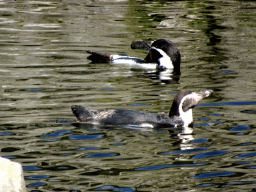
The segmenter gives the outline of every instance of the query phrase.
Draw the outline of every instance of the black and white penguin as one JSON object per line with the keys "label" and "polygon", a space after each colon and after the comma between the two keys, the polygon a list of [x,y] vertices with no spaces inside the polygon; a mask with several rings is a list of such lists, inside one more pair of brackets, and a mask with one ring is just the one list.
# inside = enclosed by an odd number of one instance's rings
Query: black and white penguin
{"label": "black and white penguin", "polygon": [[[154,63],[156,64],[155,68],[159,70],[172,69],[175,74],[180,74],[180,66],[181,58],[180,53],[178,49],[171,40],[159,39],[152,43],[152,45],[150,45],[144,41],[136,41],[132,42],[131,47],[133,49],[142,49],[149,50],[149,52],[145,59],[141,59],[121,54],[122,55],[114,55],[106,53],[100,53],[93,51],[89,50],[85,51],[91,55],[87,57],[90,60],[94,63],[104,63],[127,64],[133,64],[131,65],[137,64],[142,66],[143,67],[149,66],[150,63]],[[144,64],[149,64],[147,65],[142,65]]]}
{"label": "black and white penguin", "polygon": [[211,90],[205,90],[200,92],[184,91],[179,92],[175,97],[172,106],[170,110],[169,115],[159,114],[150,113],[137,111],[122,109],[100,110],[92,110],[82,106],[72,105],[71,108],[73,112],[76,117],[78,122],[82,123],[86,123],[102,125],[122,125],[127,124],[132,125],[136,125],[140,127],[149,127],[153,128],[170,127],[177,127],[181,126],[186,127],[193,127],[193,122],[192,109],[204,98],[209,96],[214,92]]}

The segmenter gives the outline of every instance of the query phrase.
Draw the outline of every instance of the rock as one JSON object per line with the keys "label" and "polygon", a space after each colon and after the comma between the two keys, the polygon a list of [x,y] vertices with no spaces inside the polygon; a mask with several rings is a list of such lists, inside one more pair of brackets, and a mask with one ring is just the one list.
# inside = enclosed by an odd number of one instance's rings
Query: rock
{"label": "rock", "polygon": [[0,191],[3,192],[26,192],[25,182],[24,179],[23,175],[23,171],[22,167],[20,163],[14,162],[8,159],[0,157]]}

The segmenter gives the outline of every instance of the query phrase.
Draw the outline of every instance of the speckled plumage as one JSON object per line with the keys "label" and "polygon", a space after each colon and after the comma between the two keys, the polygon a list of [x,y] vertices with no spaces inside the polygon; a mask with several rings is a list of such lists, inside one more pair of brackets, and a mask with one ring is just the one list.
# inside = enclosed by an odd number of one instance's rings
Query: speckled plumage
{"label": "speckled plumage", "polygon": [[78,121],[78,122],[85,123],[97,124],[106,125],[111,125],[134,124],[139,126],[145,124],[151,125],[155,128],[164,127],[169,127],[188,126],[193,124],[192,112],[192,108],[195,107],[198,102],[205,97],[208,97],[212,92],[211,90],[207,90],[198,93],[190,91],[182,91],[175,96],[172,107],[171,107],[169,115],[149,113],[145,112],[137,111],[122,109],[100,110],[91,110],[85,107],[74,105],[71,106],[71,108]]}

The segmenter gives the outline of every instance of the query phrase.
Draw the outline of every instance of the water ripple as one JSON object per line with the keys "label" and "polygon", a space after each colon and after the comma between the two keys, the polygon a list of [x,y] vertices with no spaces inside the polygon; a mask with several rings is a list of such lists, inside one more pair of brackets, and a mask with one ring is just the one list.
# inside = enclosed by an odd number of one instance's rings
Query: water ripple
{"label": "water ripple", "polygon": [[85,158],[102,158],[115,156],[118,154],[112,153],[97,153],[93,154],[85,156]]}
{"label": "water ripple", "polygon": [[24,178],[31,180],[36,180],[49,178],[51,176],[43,175],[36,175],[32,176],[27,176]]}
{"label": "water ripple", "polygon": [[103,138],[104,135],[73,135],[69,136],[70,139],[81,140],[88,140],[95,139],[99,139]]}
{"label": "water ripple", "polygon": [[126,187],[126,188],[115,187],[111,185],[107,185],[94,189],[96,191],[118,191],[127,192],[131,192],[137,190],[134,188],[130,188]]}
{"label": "water ripple", "polygon": [[36,166],[23,166],[23,170],[34,171],[42,169]]}
{"label": "water ripple", "polygon": [[218,103],[214,103],[200,104],[196,106],[219,106],[232,105],[236,106],[247,105],[256,105],[256,101],[246,101],[244,102],[230,102]]}
{"label": "water ripple", "polygon": [[15,133],[9,132],[2,132],[1,131],[0,136],[5,135],[13,135]]}
{"label": "water ripple", "polygon": [[46,183],[42,182],[34,182],[36,183],[29,184],[28,187],[37,187],[46,185]]}
{"label": "water ripple", "polygon": [[83,150],[81,151],[86,150],[97,150],[101,148],[95,147],[81,147],[83,148],[79,148],[75,150]]}
{"label": "water ripple", "polygon": [[208,139],[204,139],[203,138],[199,139],[196,139],[190,142],[193,143],[204,143],[208,142]]}
{"label": "water ripple", "polygon": [[60,131],[56,131],[52,133],[43,135],[40,137],[53,137],[62,136],[68,133],[74,133],[72,131],[66,130],[58,130]]}
{"label": "water ripple", "polygon": [[250,127],[246,126],[241,126],[243,125],[235,127],[234,127],[228,130],[231,131],[244,131],[250,129]]}
{"label": "water ripple", "polygon": [[251,157],[256,156],[256,152],[252,152],[254,153],[248,153],[235,156],[234,158],[247,158]]}
{"label": "water ripple", "polygon": [[193,178],[198,179],[204,179],[216,177],[224,177],[231,176],[235,174],[234,172],[213,172],[211,173],[203,173],[193,177]]}
{"label": "water ripple", "polygon": [[196,152],[208,150],[207,148],[197,148],[195,149],[181,150],[177,151],[165,152],[161,154],[180,154],[187,153]]}
{"label": "water ripple", "polygon": [[227,153],[229,153],[229,151],[212,151],[214,152],[210,152],[199,154],[194,156],[193,159],[199,159],[211,157],[223,155]]}
{"label": "water ripple", "polygon": [[188,167],[193,166],[191,167],[196,166],[200,166],[207,165],[207,163],[197,163],[193,164],[181,164],[175,165],[171,164],[170,166],[170,164],[166,165],[161,165],[151,166],[139,168],[138,168],[134,170],[140,171],[144,171],[157,170],[165,168],[176,167]]}

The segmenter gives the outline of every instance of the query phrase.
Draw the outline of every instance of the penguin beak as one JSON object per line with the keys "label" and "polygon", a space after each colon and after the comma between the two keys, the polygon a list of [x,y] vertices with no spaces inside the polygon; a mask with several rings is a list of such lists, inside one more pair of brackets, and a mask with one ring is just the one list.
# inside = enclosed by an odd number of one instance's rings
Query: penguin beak
{"label": "penguin beak", "polygon": [[197,100],[198,102],[203,99],[203,98],[208,97],[213,94],[213,90],[203,90],[205,91],[198,92],[197,95]]}

